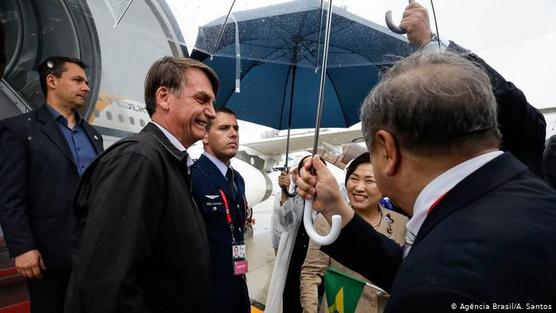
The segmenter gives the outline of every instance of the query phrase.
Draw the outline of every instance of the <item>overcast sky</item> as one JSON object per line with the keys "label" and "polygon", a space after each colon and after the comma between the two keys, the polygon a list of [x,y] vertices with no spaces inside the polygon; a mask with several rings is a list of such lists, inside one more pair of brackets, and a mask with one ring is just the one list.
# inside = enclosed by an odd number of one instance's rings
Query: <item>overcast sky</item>
{"label": "overcast sky", "polygon": [[[435,5],[441,38],[452,40],[476,52],[497,70],[523,90],[531,103],[538,108],[555,107],[556,103],[553,95],[556,79],[556,18],[556,0],[436,0]],[[174,11],[186,38],[186,43],[190,48],[194,45],[197,28],[227,13],[233,0],[166,0]],[[334,6],[343,7],[352,13],[380,24],[384,25],[384,12],[388,9],[393,10],[395,21],[399,21],[407,0],[333,0]],[[237,11],[284,2],[280,0],[236,0],[233,11]],[[420,1],[430,10],[430,1]],[[297,0],[301,1],[315,1],[311,0]]]}

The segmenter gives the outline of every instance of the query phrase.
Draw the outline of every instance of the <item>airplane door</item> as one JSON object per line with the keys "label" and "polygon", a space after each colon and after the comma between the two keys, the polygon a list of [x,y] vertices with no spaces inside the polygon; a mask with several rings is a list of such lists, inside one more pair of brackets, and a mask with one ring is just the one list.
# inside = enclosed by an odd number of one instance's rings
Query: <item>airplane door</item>
{"label": "airplane door", "polygon": [[42,106],[44,97],[40,89],[38,74],[35,70],[39,63],[48,56],[61,55],[78,58],[90,67],[86,71],[90,82],[91,93],[81,114],[87,118],[92,113],[95,100],[98,95],[101,73],[100,47],[93,18],[86,0],[2,0],[0,4],[0,30],[3,34],[2,50],[4,54],[5,64],[4,76],[0,84],[0,119],[6,118]]}
{"label": "airplane door", "polygon": [[[101,73],[100,61],[100,48],[95,26],[86,0],[0,0],[0,75],[0,101],[0,120],[37,108],[43,104],[44,97],[40,88],[39,75],[35,70],[40,62],[48,56],[61,55],[78,58],[90,67],[86,70],[91,88],[91,93],[81,113],[86,118],[93,112],[99,89]],[[0,312],[29,312],[29,305],[24,278],[18,275],[13,265],[13,260],[9,259],[2,232],[0,227],[0,298]]]}

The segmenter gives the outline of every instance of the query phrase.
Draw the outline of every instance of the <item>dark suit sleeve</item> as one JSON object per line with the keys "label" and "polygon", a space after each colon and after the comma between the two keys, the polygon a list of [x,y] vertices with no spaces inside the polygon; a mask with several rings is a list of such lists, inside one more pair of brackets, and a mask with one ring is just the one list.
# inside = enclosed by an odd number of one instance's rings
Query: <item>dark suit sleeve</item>
{"label": "dark suit sleeve", "polygon": [[143,301],[140,272],[149,270],[149,258],[155,245],[154,241],[161,217],[164,212],[164,204],[167,199],[163,199],[165,184],[157,167],[144,157],[130,152],[120,156],[112,156],[110,160],[100,160],[89,182],[82,182],[76,198],[76,207],[86,204],[90,208],[81,243],[81,247],[76,258],[68,292],[67,308],[75,308],[71,301],[76,296],[80,298],[78,305],[86,307],[92,312],[104,313],[127,312],[146,312],[147,310]]}
{"label": "dark suit sleeve", "polygon": [[455,52],[463,54],[466,58],[478,64],[485,69],[491,81],[493,90],[498,106],[498,120],[499,128],[502,134],[502,149],[510,152],[528,167],[530,171],[539,175],[541,174],[541,165],[546,133],[546,123],[543,115],[535,108],[529,104],[523,92],[512,83],[505,80],[501,75],[478,56],[466,50],[453,42],[450,42],[448,49]]}
{"label": "dark suit sleeve", "polygon": [[[459,312],[466,311],[464,305],[468,305],[473,303],[478,305],[482,302],[477,303],[477,298],[455,289],[448,288],[443,286],[433,286],[421,285],[407,288],[396,294],[396,301],[390,301],[388,309],[392,312]],[[490,299],[485,299],[484,303],[491,303]]]}
{"label": "dark suit sleeve", "polygon": [[370,281],[389,292],[391,289],[394,277],[402,261],[403,251],[401,247],[394,241],[375,231],[373,227],[356,214],[353,219],[343,228],[339,237],[333,244],[326,246],[321,246],[322,251],[349,268],[362,275]]}
{"label": "dark suit sleeve", "polygon": [[11,258],[17,256],[27,251],[36,249],[31,228],[29,222],[27,210],[27,166],[28,160],[26,142],[22,135],[18,136],[13,127],[10,127],[2,123],[0,126],[0,221]]}

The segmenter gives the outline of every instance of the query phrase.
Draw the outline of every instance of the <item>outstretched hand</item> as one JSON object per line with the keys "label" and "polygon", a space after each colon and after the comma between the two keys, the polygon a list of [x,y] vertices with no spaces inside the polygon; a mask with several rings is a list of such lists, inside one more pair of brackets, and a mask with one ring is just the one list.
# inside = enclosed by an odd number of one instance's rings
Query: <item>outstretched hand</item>
{"label": "outstretched hand", "polygon": [[[333,175],[320,159],[319,155],[312,158],[305,158],[303,166],[299,174],[300,176],[297,182],[297,191],[300,196],[307,200],[313,199],[313,209],[322,213],[330,223],[331,216],[337,214],[342,216],[342,221],[344,225],[352,218],[354,213],[343,200],[341,195],[335,178]],[[310,171],[314,168],[314,174]]]}
{"label": "outstretched hand", "polygon": [[428,44],[432,39],[432,30],[431,32],[429,17],[427,9],[418,3],[414,1],[410,1],[409,5],[405,9],[402,20],[400,24],[400,28],[406,30],[408,39],[409,41],[419,47],[422,47]]}
{"label": "outstretched hand", "polygon": [[290,175],[288,172],[282,171],[279,176],[278,179],[278,185],[283,189],[288,190],[290,185]]}

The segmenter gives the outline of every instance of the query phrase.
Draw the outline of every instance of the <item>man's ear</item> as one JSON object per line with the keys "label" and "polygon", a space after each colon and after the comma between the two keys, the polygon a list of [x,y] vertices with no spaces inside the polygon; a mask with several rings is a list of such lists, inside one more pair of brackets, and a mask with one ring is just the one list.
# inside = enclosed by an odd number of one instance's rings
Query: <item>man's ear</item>
{"label": "man's ear", "polygon": [[48,89],[55,89],[57,84],[57,79],[54,74],[48,74],[45,79],[46,80],[46,84],[48,87]]}
{"label": "man's ear", "polygon": [[157,106],[161,108],[164,111],[168,111],[170,106],[170,93],[167,87],[162,86],[157,89],[155,96],[156,94],[156,100]]}
{"label": "man's ear", "polygon": [[400,152],[398,146],[397,146],[395,137],[387,130],[378,130],[375,134],[374,138],[374,142],[373,153],[378,153],[377,156],[383,158],[384,166],[384,174],[390,176],[394,175],[397,171],[399,166],[400,160]]}
{"label": "man's ear", "polygon": [[202,141],[204,145],[208,145],[208,131],[203,138]]}

